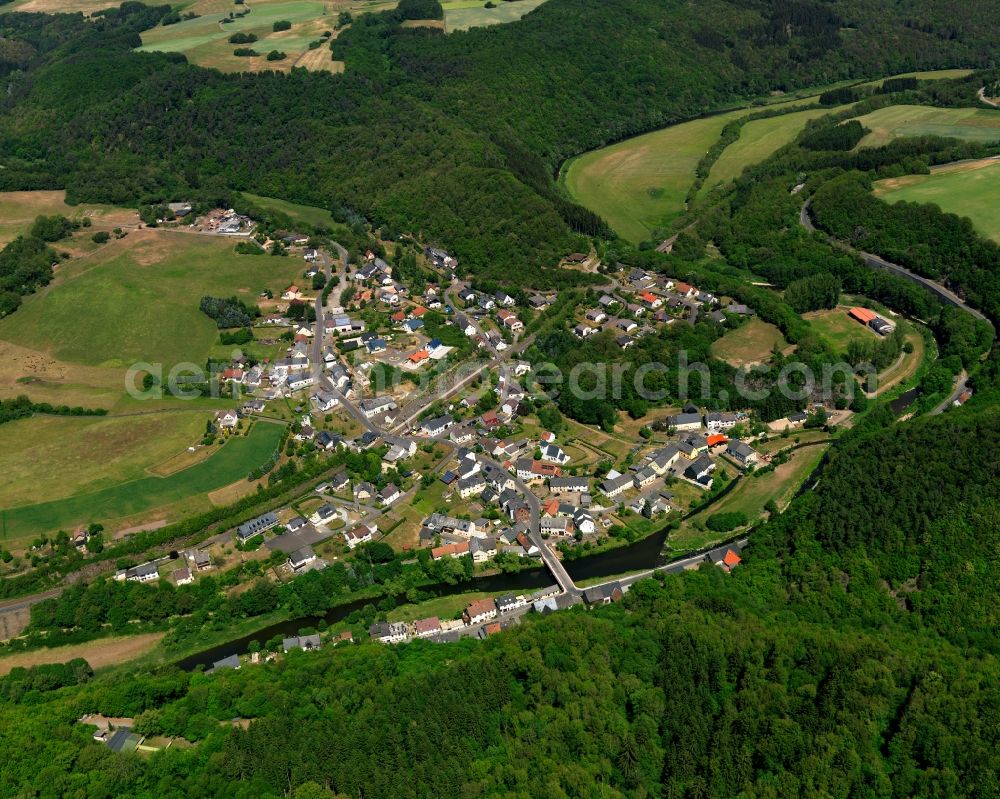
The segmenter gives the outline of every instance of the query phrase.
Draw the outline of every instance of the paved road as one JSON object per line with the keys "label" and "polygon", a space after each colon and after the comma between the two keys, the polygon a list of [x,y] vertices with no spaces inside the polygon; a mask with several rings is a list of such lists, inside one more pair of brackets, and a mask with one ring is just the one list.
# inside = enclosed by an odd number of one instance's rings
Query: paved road
{"label": "paved road", "polygon": [[[350,415],[356,419],[366,431],[380,432],[356,405],[348,400],[323,371],[323,349],[325,334],[324,322],[326,310],[321,293],[315,300],[316,319],[312,344],[311,361],[312,372],[316,385],[334,396]],[[328,300],[331,307],[338,307],[346,278],[346,269],[348,254],[345,248],[338,243],[332,241],[332,246],[337,250],[340,267],[338,269],[339,284],[331,291]],[[328,253],[321,252],[321,263],[328,280],[332,278],[332,268]]]}
{"label": "paved road", "polygon": [[[849,245],[832,238],[828,237],[831,242],[842,249],[857,254],[868,267],[879,270],[887,271],[923,287],[944,303],[959,308],[979,320],[992,324],[982,313],[968,305],[963,299],[941,284],[918,275],[906,268],[886,260],[876,255],[855,249]],[[800,212],[800,222],[806,230],[813,232],[817,230],[812,222],[810,208],[810,201],[806,200]]]}
{"label": "paved road", "polygon": [[966,389],[968,384],[968,373],[964,370],[957,376],[954,388],[950,395],[931,411],[929,415],[938,415],[942,413],[950,407]]}
{"label": "paved road", "polygon": [[617,583],[624,587],[628,587],[659,572],[670,573],[679,573],[691,566],[707,562],[716,562],[724,556],[727,550],[735,547],[742,550],[747,544],[750,537],[745,537],[732,543],[711,548],[661,566],[638,572],[624,577],[610,579],[587,587],[589,589]]}

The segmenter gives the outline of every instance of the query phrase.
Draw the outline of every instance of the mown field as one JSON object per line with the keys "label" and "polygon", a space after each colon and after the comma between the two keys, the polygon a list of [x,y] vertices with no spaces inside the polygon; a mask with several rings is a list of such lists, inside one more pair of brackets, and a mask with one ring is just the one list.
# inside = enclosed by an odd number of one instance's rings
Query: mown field
{"label": "mown field", "polygon": [[755,317],[736,330],[729,332],[712,344],[711,351],[714,356],[738,368],[752,364],[766,362],[771,356],[776,345],[782,352],[788,345],[778,328]]}
{"label": "mown field", "polygon": [[1000,109],[972,108],[937,108],[922,106],[899,105],[886,107],[860,117],[862,124],[871,131],[860,143],[859,147],[880,147],[898,137],[931,135],[956,138],[972,141],[989,142],[1000,140]]}
{"label": "mown field", "polygon": [[713,166],[702,188],[703,193],[720,184],[728,182],[738,177],[746,167],[760,162],[766,159],[779,149],[793,140],[804,128],[808,121],[839,110],[835,108],[825,108],[800,111],[776,117],[751,121],[742,126],[738,140],[726,148]]}
{"label": "mown field", "polygon": [[110,637],[79,644],[33,650],[0,657],[0,678],[6,675],[14,668],[28,668],[44,664],[64,663],[76,658],[83,658],[95,669],[117,665],[144,655],[152,651],[164,636],[164,633],[146,633],[141,635]]}
{"label": "mown field", "polygon": [[84,204],[73,206],[66,204],[64,190],[44,190],[42,191],[22,191],[0,192],[0,247],[29,230],[37,216],[60,214],[72,219],[81,219],[89,216],[98,228],[133,225],[138,221],[136,210],[106,205]]}
{"label": "mown field", "polygon": [[1000,243],[1000,160],[991,159],[944,166],[933,169],[930,175],[916,175],[884,180],[875,184],[875,195],[889,202],[903,201],[935,204],[945,211],[968,217],[983,235]]}
{"label": "mown field", "polygon": [[147,476],[59,499],[44,499],[45,494],[39,491],[39,502],[9,508],[2,513],[2,537],[9,541],[23,540],[45,532],[72,528],[95,521],[105,524],[210,492],[246,477],[250,470],[263,463],[273,454],[281,439],[283,426],[264,422],[257,422],[247,436],[235,436],[219,447],[216,452],[200,463],[165,477]]}
{"label": "mown field", "polygon": [[277,295],[304,272],[302,259],[235,254],[231,239],[149,229],[131,232],[125,239],[112,242],[90,255],[60,265],[52,285],[26,299],[21,309],[0,321],[0,339],[36,351],[63,362],[116,370],[122,385],[123,370],[138,361],[164,365],[165,374],[176,364],[187,362],[202,365],[219,336],[215,323],[198,309],[202,295],[235,296],[253,304],[265,288]]}
{"label": "mown field", "polygon": [[202,411],[153,413],[136,417],[64,417],[38,416],[0,425],[0,472],[5,476],[0,490],[0,508],[36,502],[41,498],[58,499],[85,491],[89,492],[146,476],[149,470],[183,452],[200,441],[211,412]]}
{"label": "mown field", "polygon": [[485,8],[485,0],[447,0],[442,3],[445,13],[445,28],[447,32],[466,30],[473,27],[480,27],[516,21],[545,2],[545,0],[495,0],[496,4],[495,8]]}
{"label": "mown field", "polygon": [[243,196],[258,206],[266,210],[281,212],[287,215],[294,221],[316,227],[325,227],[335,232],[346,228],[343,224],[335,221],[330,211],[322,208],[297,204],[285,200],[257,195],[244,192]]}
{"label": "mown field", "polygon": [[[654,230],[667,227],[684,211],[684,202],[699,160],[718,138],[726,123],[753,113],[755,108],[743,108],[675,125],[579,155],[565,164],[560,178],[570,195],[579,203],[602,216],[619,235],[635,243],[647,239]],[[793,139],[809,119],[838,109],[831,108],[796,112],[783,116],[749,122],[743,129],[739,140],[727,148],[713,167],[703,190],[738,176],[747,166],[765,159],[776,150]],[[849,83],[842,82],[826,87],[819,87],[782,98],[769,98],[767,104],[792,108],[813,103],[820,92]],[[969,70],[940,70],[907,74],[923,79],[954,77],[967,74]],[[982,133],[983,118],[964,122],[973,137],[977,129]],[[913,135],[910,131],[896,135]]]}
{"label": "mown field", "polygon": [[696,165],[728,122],[748,113],[745,108],[727,113],[683,123],[637,137],[579,156],[568,163],[563,172],[564,185],[575,200],[604,218],[618,234],[632,242],[648,239],[654,229],[667,227],[683,211],[686,194],[693,181]]}
{"label": "mown field", "polygon": [[844,352],[851,340],[867,341],[880,339],[877,333],[866,326],[848,316],[848,306],[839,306],[833,309],[809,312],[802,315],[803,319],[809,322],[812,329],[817,335],[821,339],[836,352]]}

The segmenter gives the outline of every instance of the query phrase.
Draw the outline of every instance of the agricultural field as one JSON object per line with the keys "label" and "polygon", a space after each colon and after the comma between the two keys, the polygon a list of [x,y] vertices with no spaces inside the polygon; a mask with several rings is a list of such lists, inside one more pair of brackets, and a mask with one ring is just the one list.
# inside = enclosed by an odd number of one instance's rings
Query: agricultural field
{"label": "agricultural field", "polygon": [[69,417],[37,416],[0,425],[0,471],[5,477],[0,493],[0,506],[9,507],[36,502],[39,498],[60,499],[77,493],[105,488],[152,473],[159,474],[161,464],[169,474],[168,465],[182,454],[188,456],[187,448],[198,443],[204,434],[206,422],[213,415],[207,411],[152,413],[134,417]]}
{"label": "agricultural field", "polygon": [[[159,26],[142,34],[142,45],[139,49],[144,51],[183,52],[193,63],[227,72],[272,70],[289,71],[302,56],[309,55],[309,63],[334,71],[327,42],[323,42],[317,49],[322,51],[329,66],[308,47],[310,43],[319,40],[325,31],[335,31],[338,12],[351,4],[344,3],[335,8],[331,5],[311,0],[282,0],[278,2],[254,3],[250,6],[239,6],[224,0],[199,0],[185,9],[201,16],[167,26]],[[251,44],[241,45],[229,43],[228,38],[237,32],[256,35],[259,40]],[[255,57],[239,57],[232,53],[238,47],[249,47],[261,54]],[[269,62],[264,57],[270,50],[278,50],[287,53],[285,60]],[[286,20],[292,23],[291,29],[274,33],[272,26],[278,20]],[[249,15],[224,24],[221,20],[250,7]]]}
{"label": "agricultural field", "polygon": [[211,456],[197,464],[164,477],[150,475],[60,499],[51,499],[9,508],[2,513],[2,537],[8,541],[24,540],[44,532],[73,528],[96,520],[109,527],[117,520],[141,514],[211,492],[245,478],[249,471],[265,462],[274,452],[282,437],[283,425],[257,422],[246,436],[234,436],[220,446]]}
{"label": "agricultural field", "polygon": [[473,27],[480,27],[511,22],[518,20],[542,4],[546,0],[495,0],[495,8],[485,8],[485,0],[446,0],[442,3],[445,13],[444,23],[447,32],[466,30]]}
{"label": "agricultural field", "polygon": [[986,159],[932,168],[930,175],[915,175],[883,180],[875,184],[875,195],[888,202],[904,201],[935,204],[945,211],[969,218],[982,235],[1000,242],[1000,214],[996,213],[1000,205],[1000,159]]}
{"label": "agricultural field", "polygon": [[711,351],[714,356],[738,368],[765,362],[770,358],[775,347],[783,351],[789,346],[778,328],[755,317],[736,330],[730,331],[712,344]]}
{"label": "agricultural field", "polygon": [[[619,235],[633,242],[639,242],[648,238],[654,230],[667,227],[683,212],[687,193],[694,180],[698,162],[718,139],[726,123],[753,113],[754,109],[741,108],[678,124],[583,154],[567,162],[561,175],[564,185],[575,200],[603,217]],[[757,142],[748,146],[723,169],[739,175],[755,149],[767,155],[770,144]],[[773,135],[777,141],[782,135],[791,139],[808,118],[795,113],[796,123],[776,124],[779,132]],[[810,96],[774,103],[792,108],[812,103]],[[829,109],[814,114],[829,113]]]}
{"label": "agricultural field", "polygon": [[875,147],[884,145],[899,137],[932,135],[981,142],[991,142],[1000,140],[1000,109],[972,108],[938,108],[923,106],[900,105],[883,108],[857,118],[871,132],[860,142],[859,147]]}
{"label": "agricultural field", "polygon": [[131,232],[126,238],[112,242],[92,254],[60,265],[52,285],[26,298],[22,308],[0,321],[0,339],[65,363],[113,370],[121,387],[125,368],[136,362],[163,364],[165,374],[176,364],[187,362],[201,365],[219,338],[215,323],[198,309],[200,298],[206,295],[227,297],[235,295],[253,304],[262,290],[270,289],[276,296],[303,272],[303,261],[297,257],[277,258],[265,255],[235,255],[232,240],[180,232],[145,230]]}
{"label": "agricultural field", "polygon": [[738,139],[726,148],[713,166],[702,188],[703,193],[718,185],[735,179],[749,166],[765,160],[779,149],[793,140],[804,128],[808,121],[843,109],[835,107],[800,111],[776,117],[751,121],[742,126]]}
{"label": "agricultural field", "polygon": [[[905,73],[898,75],[892,76],[897,78],[914,77],[920,80],[940,80],[960,78],[971,74],[972,70],[960,68],[949,69],[922,71]],[[868,82],[860,85],[863,87],[874,86],[882,86],[888,78],[883,78],[878,80]]]}
{"label": "agricultural field", "polygon": [[164,636],[164,633],[146,633],[141,635],[111,637],[103,638],[85,643],[39,649],[0,657],[0,677],[6,676],[11,670],[18,667],[27,668],[44,664],[64,663],[77,658],[84,658],[93,669],[120,664],[147,654],[152,651]]}
{"label": "agricultural field", "polygon": [[618,234],[632,242],[648,239],[655,229],[665,228],[683,212],[686,194],[694,179],[695,168],[704,154],[718,138],[725,124],[748,113],[745,109],[691,121],[639,136],[574,158],[565,167],[562,178],[569,193],[576,201],[603,217]]}
{"label": "agricultural field", "polygon": [[41,191],[22,191],[0,192],[0,246],[4,245],[20,235],[27,232],[37,216],[59,214],[72,219],[90,217],[97,228],[124,227],[135,226],[139,220],[135,210],[106,205],[84,204],[72,206],[65,203],[65,191],[43,190]]}

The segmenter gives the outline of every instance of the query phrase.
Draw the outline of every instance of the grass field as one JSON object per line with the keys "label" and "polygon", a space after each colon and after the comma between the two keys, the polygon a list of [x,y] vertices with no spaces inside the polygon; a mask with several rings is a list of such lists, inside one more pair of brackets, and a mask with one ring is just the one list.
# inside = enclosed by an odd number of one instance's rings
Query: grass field
{"label": "grass field", "polygon": [[900,105],[887,107],[858,118],[871,132],[860,142],[859,147],[874,147],[884,145],[898,137],[932,135],[981,142],[991,142],[1000,140],[1000,109],[970,108],[936,108],[932,107]]}
{"label": "grass field", "polygon": [[837,108],[824,108],[801,111],[771,118],[756,120],[746,123],[741,129],[739,138],[725,149],[720,157],[713,166],[701,192],[706,192],[716,185],[730,181],[738,177],[746,167],[760,162],[766,159],[779,149],[790,142],[802,131],[809,120],[841,110]]}
{"label": "grass field", "polygon": [[997,211],[1000,206],[1000,161],[993,159],[944,166],[933,169],[931,175],[916,175],[884,180],[875,184],[875,195],[889,202],[904,201],[935,204],[945,211],[968,217],[983,235],[1000,242],[1000,215]]}
{"label": "grass field", "polygon": [[508,2],[501,0],[497,2],[495,8],[485,8],[485,0],[447,0],[442,3],[445,13],[445,28],[447,32],[466,30],[473,27],[480,27],[516,21],[545,2],[545,0],[515,0]]}
{"label": "grass field", "polygon": [[0,192],[0,247],[27,231],[37,216],[59,214],[74,219],[86,216],[102,227],[134,225],[138,220],[135,210],[105,205],[83,204],[75,206],[67,205],[65,201],[65,191],[28,191]]}
{"label": "grass field", "polygon": [[712,344],[711,351],[714,356],[737,368],[767,361],[770,357],[775,346],[784,351],[788,345],[778,328],[755,317],[739,328],[729,332]]}
{"label": "grass field", "polygon": [[238,296],[252,304],[263,289],[271,289],[277,295],[302,272],[302,259],[234,254],[232,240],[168,231],[141,230],[112,243],[85,258],[76,259],[60,267],[51,286],[28,298],[17,312],[0,321],[0,340],[41,352],[60,361],[117,370],[122,386],[121,370],[136,362],[163,363],[165,375],[178,362],[202,364],[219,337],[215,323],[198,310],[201,296]]}
{"label": "grass field", "polygon": [[58,499],[82,492],[111,487],[121,482],[139,478],[182,453],[188,455],[185,449],[201,440],[210,412],[157,413],[135,417],[34,417],[0,425],[0,472],[5,476],[0,490],[0,508],[36,502],[40,497]]}
{"label": "grass field", "polygon": [[457,618],[470,602],[492,596],[485,592],[470,592],[440,597],[414,604],[407,604],[390,611],[387,615],[388,621],[398,621],[411,622],[418,619],[436,616],[444,621]]}
{"label": "grass field", "polygon": [[809,322],[815,334],[836,352],[843,353],[851,340],[869,341],[880,337],[874,331],[849,317],[845,306],[839,306],[833,309],[804,313],[801,318]]}
{"label": "grass field", "polygon": [[568,163],[563,172],[564,184],[573,198],[605,219],[618,234],[632,242],[648,239],[654,229],[667,227],[683,211],[686,194],[692,182],[697,164],[728,122],[746,114],[746,109],[734,111],[673,126],[583,154]]}
{"label": "grass field", "polygon": [[[226,72],[254,72],[268,70],[288,72],[293,67],[336,73],[343,71],[343,63],[332,61],[328,44],[324,41],[317,49],[309,50],[307,46],[328,31],[335,35],[338,12],[346,10],[355,15],[369,11],[375,12],[396,7],[396,0],[333,0],[329,2],[314,0],[263,0],[246,5],[251,9],[248,15],[223,25],[219,21],[240,8],[228,0],[197,0],[184,8],[201,16],[169,26],[159,26],[143,33],[141,51],[182,52],[192,63]],[[234,45],[227,40],[235,32],[254,33],[259,41],[249,45]],[[240,57],[232,54],[238,46],[248,46],[260,53],[258,57]],[[287,53],[285,60],[270,62],[264,57],[271,49]],[[272,26],[277,20],[287,20],[293,24],[290,30],[274,32]],[[59,0],[33,0],[37,2],[59,2]]]}
{"label": "grass field", "polygon": [[[674,550],[694,550],[711,544],[730,535],[699,529],[696,523],[703,523],[712,515],[725,512],[743,512],[752,523],[765,515],[764,507],[769,500],[774,500],[779,509],[784,509],[794,496],[805,479],[819,463],[828,446],[819,444],[794,451],[787,463],[778,466],[774,471],[756,476],[746,475],[732,491],[716,503],[683,523],[668,539]],[[729,463],[722,466],[731,474],[739,471]]]}
{"label": "grass field", "polygon": [[[693,181],[698,162],[717,139],[727,123],[753,113],[753,109],[742,108],[675,125],[586,153],[569,161],[562,172],[561,179],[572,197],[586,207],[602,216],[619,235],[635,243],[648,238],[654,229],[666,227],[683,212],[686,195]],[[795,114],[792,123],[775,123],[776,131],[768,138],[766,128],[754,133],[755,140],[722,168],[728,173],[739,174],[756,152],[767,155],[783,143],[782,137],[792,138],[808,117]],[[807,97],[779,102],[792,108],[813,102]]]}
{"label": "grass field", "polygon": [[330,211],[322,208],[297,204],[280,199],[261,196],[244,192],[243,196],[255,204],[266,210],[276,211],[286,214],[295,221],[315,227],[326,227],[332,231],[345,230],[346,226],[334,220]]}
{"label": "grass field", "polygon": [[103,638],[86,643],[34,650],[0,657],[0,677],[5,676],[15,667],[30,667],[45,664],[64,663],[76,658],[83,658],[95,669],[118,664],[144,655],[152,651],[163,637],[164,633],[148,633],[139,635]]}
{"label": "grass field", "polygon": [[60,529],[70,529],[77,525],[98,521],[103,523],[138,514],[213,491],[245,477],[249,471],[267,460],[279,445],[283,429],[282,425],[257,422],[247,436],[234,437],[224,444],[209,458],[189,468],[164,477],[147,476],[59,500],[51,500],[10,508],[3,512],[3,538],[17,540]]}

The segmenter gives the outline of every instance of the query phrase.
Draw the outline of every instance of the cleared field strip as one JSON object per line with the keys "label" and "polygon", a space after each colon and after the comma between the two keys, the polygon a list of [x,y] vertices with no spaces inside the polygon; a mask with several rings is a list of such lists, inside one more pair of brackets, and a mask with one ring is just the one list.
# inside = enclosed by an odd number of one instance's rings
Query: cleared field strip
{"label": "cleared field strip", "polygon": [[518,20],[545,2],[545,0],[497,0],[495,8],[485,8],[485,1],[475,0],[454,0],[442,4],[445,11],[444,25],[447,32],[466,30],[473,27],[480,27],[511,22]]}
{"label": "cleared field strip", "polygon": [[858,118],[871,132],[860,142],[859,147],[873,147],[885,145],[896,138],[910,136],[940,136],[980,142],[991,142],[1000,140],[1000,109],[972,108],[938,108],[923,106],[899,105],[883,108]]}
{"label": "cleared field strip", "polygon": [[875,184],[875,195],[889,202],[903,201],[921,203],[934,203],[945,211],[969,218],[980,233],[1000,243],[1000,160],[989,159],[944,166],[933,169],[931,175],[916,175],[883,180]]}
{"label": "cleared field strip", "polygon": [[215,490],[246,477],[249,471],[265,462],[273,453],[280,442],[283,430],[281,425],[258,422],[247,436],[234,437],[218,449],[211,457],[200,463],[164,478],[149,476],[111,486],[97,491],[77,494],[67,498],[10,508],[3,513],[3,530],[6,538],[13,539],[35,535],[41,532],[70,528],[79,524],[127,517]]}
{"label": "cleared field strip", "polygon": [[776,117],[751,121],[743,125],[739,138],[725,149],[712,168],[702,190],[704,192],[721,183],[727,182],[740,176],[745,168],[765,160],[782,147],[792,141],[804,128],[808,121],[837,111],[837,107],[805,110]]}
{"label": "cleared field strip", "polygon": [[118,664],[137,658],[151,651],[164,637],[164,633],[149,633],[140,635],[103,638],[85,643],[41,649],[0,657],[0,677],[7,675],[13,668],[20,667],[28,668],[44,664],[66,663],[76,658],[83,658],[95,669]]}
{"label": "cleared field strip", "polygon": [[[203,437],[206,421],[213,415],[207,409],[202,412],[172,412],[116,417],[68,417],[36,416],[0,425],[0,471],[5,478],[0,489],[0,506],[5,508],[37,502],[41,498],[56,500],[83,492],[90,492],[149,475],[166,476],[181,469],[159,472],[155,468],[186,456],[185,468],[195,463],[186,449]],[[200,448],[195,454],[207,451]],[[207,448],[208,453],[218,448]]]}

